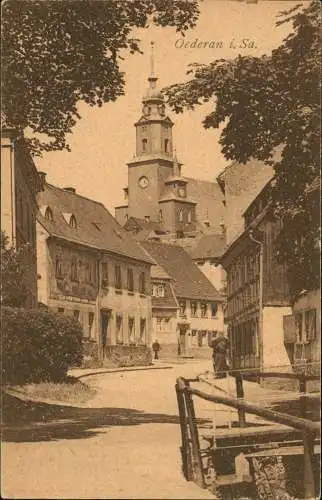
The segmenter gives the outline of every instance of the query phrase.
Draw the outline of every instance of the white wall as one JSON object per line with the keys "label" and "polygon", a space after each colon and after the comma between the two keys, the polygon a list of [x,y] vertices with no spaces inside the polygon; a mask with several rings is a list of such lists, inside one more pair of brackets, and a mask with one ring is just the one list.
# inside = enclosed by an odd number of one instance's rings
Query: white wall
{"label": "white wall", "polygon": [[283,316],[286,315],[291,314],[292,311],[290,307],[263,307],[263,358],[264,370],[269,371],[274,368],[278,369],[278,371],[288,370],[291,365],[284,343]]}

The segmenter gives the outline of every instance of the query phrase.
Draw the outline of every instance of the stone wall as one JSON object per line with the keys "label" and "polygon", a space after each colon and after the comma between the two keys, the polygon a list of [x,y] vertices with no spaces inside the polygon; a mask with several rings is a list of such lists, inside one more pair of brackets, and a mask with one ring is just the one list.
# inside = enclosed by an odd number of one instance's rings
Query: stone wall
{"label": "stone wall", "polygon": [[106,346],[105,351],[105,356],[102,363],[104,367],[115,367],[138,366],[147,366],[152,364],[152,355],[150,347],[144,346],[118,345],[113,346]]}

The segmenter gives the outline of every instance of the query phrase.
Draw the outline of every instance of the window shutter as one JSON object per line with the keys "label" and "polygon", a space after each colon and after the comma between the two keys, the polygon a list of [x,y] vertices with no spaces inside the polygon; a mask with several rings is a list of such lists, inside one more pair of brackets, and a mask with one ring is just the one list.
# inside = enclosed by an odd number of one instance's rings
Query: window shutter
{"label": "window shutter", "polygon": [[283,321],[284,339],[284,343],[295,343],[296,341],[296,333],[295,320],[295,316],[293,315],[288,315],[283,317]]}

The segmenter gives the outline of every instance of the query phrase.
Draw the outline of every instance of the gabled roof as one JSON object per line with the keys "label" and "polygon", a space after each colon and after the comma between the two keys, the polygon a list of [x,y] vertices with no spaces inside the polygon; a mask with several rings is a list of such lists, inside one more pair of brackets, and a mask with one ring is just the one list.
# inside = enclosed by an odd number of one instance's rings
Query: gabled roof
{"label": "gabled roof", "polygon": [[226,245],[226,239],[224,234],[205,234],[200,238],[198,242],[189,252],[191,258],[195,260],[208,258],[217,259],[224,253]]}
{"label": "gabled roof", "polygon": [[188,254],[182,247],[175,245],[153,242],[144,241],[141,244],[155,261],[165,269],[165,270],[174,280],[173,286],[176,297],[204,300],[222,300],[222,297],[216,289],[201,271]]}
{"label": "gabled roof", "polygon": [[156,297],[152,295],[152,308],[159,309],[178,309],[179,307],[178,303],[175,296],[172,288],[169,282],[166,282],[164,288],[164,297]]}
{"label": "gabled roof", "polygon": [[[154,263],[135,240],[121,227],[104,206],[103,204],[80,195],[49,184],[45,184],[44,190],[38,194],[38,205],[40,208],[45,205],[51,208],[53,215],[53,220],[46,219],[40,210],[38,214],[38,220],[52,236],[62,238],[71,242],[82,244],[100,250],[107,251],[140,261],[150,263]],[[70,227],[63,214],[74,214],[77,222],[77,228]]]}

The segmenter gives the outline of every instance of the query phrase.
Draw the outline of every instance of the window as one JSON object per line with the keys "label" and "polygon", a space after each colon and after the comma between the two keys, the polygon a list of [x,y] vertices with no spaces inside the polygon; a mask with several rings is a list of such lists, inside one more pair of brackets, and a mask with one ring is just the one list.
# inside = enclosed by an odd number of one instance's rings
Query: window
{"label": "window", "polygon": [[191,301],[191,316],[196,317],[197,315],[197,302],[195,301]]}
{"label": "window", "polygon": [[179,310],[180,316],[184,316],[186,313],[186,302],[185,300],[181,300],[179,303]]}
{"label": "window", "polygon": [[127,274],[127,287],[128,291],[133,292],[134,290],[134,282],[133,273],[133,269],[129,268],[128,267]]}
{"label": "window", "polygon": [[201,312],[201,316],[203,317],[207,317],[207,303],[201,303],[200,306]]}
{"label": "window", "polygon": [[63,314],[64,312],[64,308],[60,307],[59,306],[57,310],[58,312],[59,313]]}
{"label": "window", "polygon": [[78,281],[78,269],[77,260],[74,258],[71,263],[71,280],[74,281]]}
{"label": "window", "polygon": [[306,310],[304,313],[304,322],[306,341],[311,341],[315,339],[316,337],[316,310],[314,309],[309,309],[311,310]]}
{"label": "window", "polygon": [[135,321],[133,317],[129,317],[128,323],[129,333],[129,343],[131,344],[135,344]]}
{"label": "window", "polygon": [[214,301],[211,305],[212,317],[216,317],[218,310],[218,304],[215,302]]}
{"label": "window", "polygon": [[163,213],[161,209],[159,211],[159,222],[163,222]]}
{"label": "window", "polygon": [[45,218],[50,221],[53,221],[53,213],[50,207],[47,207],[45,211]]}
{"label": "window", "polygon": [[88,336],[89,338],[93,338],[94,335],[93,334],[94,316],[94,314],[93,312],[89,312],[88,315]]}
{"label": "window", "polygon": [[178,218],[181,223],[183,220],[183,211],[181,208],[178,213]]}
{"label": "window", "polygon": [[76,219],[74,215],[71,215],[69,223],[70,227],[71,227],[75,229],[77,228],[77,224]]}
{"label": "window", "polygon": [[156,328],[157,332],[162,332],[163,330],[162,318],[156,318]]}
{"label": "window", "polygon": [[121,271],[121,267],[118,265],[116,265],[115,268],[115,288],[119,290],[122,289],[122,284]]}
{"label": "window", "polygon": [[169,139],[165,139],[164,144],[166,154],[167,153],[169,148]]}
{"label": "window", "polygon": [[139,342],[142,346],[143,345],[145,344],[146,326],[146,320],[145,318],[141,318],[140,321],[140,335]]}
{"label": "window", "polygon": [[121,315],[117,315],[116,318],[116,343],[118,344],[122,344],[123,342],[123,336],[122,321],[122,317]]}
{"label": "window", "polygon": [[189,224],[190,223],[192,222],[192,215],[190,210],[188,213],[187,219]]}
{"label": "window", "polygon": [[158,284],[154,284],[153,287],[152,295],[155,297],[164,297],[165,295],[165,288],[164,284],[160,284],[162,283]]}
{"label": "window", "polygon": [[60,257],[56,257],[55,262],[55,274],[56,278],[62,278],[63,276],[63,274],[62,261]]}
{"label": "window", "polygon": [[80,311],[78,310],[74,310],[73,312],[73,316],[75,320],[79,321],[80,315]]}
{"label": "window", "polygon": [[109,283],[108,276],[108,263],[103,261],[101,270],[102,274],[102,287],[107,288],[108,286],[108,281]]}
{"label": "window", "polygon": [[145,152],[147,151],[147,139],[145,138],[143,139],[142,140],[142,151]]}
{"label": "window", "polygon": [[140,294],[145,294],[146,290],[145,279],[145,273],[143,272],[141,272],[139,278],[139,290]]}
{"label": "window", "polygon": [[295,316],[295,320],[296,338],[298,343],[302,343],[303,339],[303,326],[302,317],[302,313],[297,313]]}
{"label": "window", "polygon": [[179,239],[185,238],[184,237],[184,232],[182,230],[178,230],[176,233],[176,237]]}

